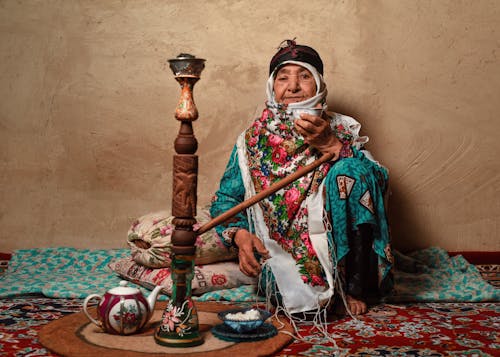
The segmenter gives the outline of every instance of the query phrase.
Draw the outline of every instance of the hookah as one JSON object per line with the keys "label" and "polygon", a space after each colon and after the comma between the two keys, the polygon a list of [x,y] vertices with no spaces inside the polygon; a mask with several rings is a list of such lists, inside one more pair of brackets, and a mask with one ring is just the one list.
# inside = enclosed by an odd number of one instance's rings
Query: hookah
{"label": "hookah", "polygon": [[193,230],[193,226],[196,222],[197,186],[198,158],[195,154],[198,144],[194,135],[192,123],[198,118],[198,112],[193,99],[193,87],[198,80],[203,69],[205,60],[191,55],[182,53],[176,58],[169,60],[171,70],[181,87],[181,96],[175,112],[175,118],[180,121],[180,129],[174,143],[175,154],[173,158],[173,179],[172,210],[174,229],[171,240],[172,244],[172,256],[171,275],[173,283],[171,298],[164,311],[160,325],[156,330],[154,336],[157,343],[163,345],[173,347],[190,347],[202,344],[203,340],[199,330],[199,324],[197,311],[191,297],[191,285],[193,276],[195,249],[194,245],[197,235]]}
{"label": "hookah", "polygon": [[198,346],[204,342],[203,337],[200,333],[197,310],[192,300],[191,287],[193,276],[196,237],[253,205],[315,169],[324,163],[333,159],[335,154],[325,154],[310,164],[300,169],[252,197],[204,224],[195,232],[193,226],[196,222],[198,158],[195,154],[198,146],[193,130],[192,122],[198,118],[198,112],[193,99],[193,87],[200,78],[201,73],[205,66],[205,60],[189,54],[182,53],[175,58],[168,60],[172,71],[181,88],[181,96],[175,112],[175,118],[180,121],[180,129],[174,143],[175,154],[173,158],[173,179],[172,210],[174,229],[171,240],[172,244],[172,256],[171,275],[173,284],[171,297],[163,313],[159,327],[155,331],[154,338],[158,344],[171,347],[187,347]]}

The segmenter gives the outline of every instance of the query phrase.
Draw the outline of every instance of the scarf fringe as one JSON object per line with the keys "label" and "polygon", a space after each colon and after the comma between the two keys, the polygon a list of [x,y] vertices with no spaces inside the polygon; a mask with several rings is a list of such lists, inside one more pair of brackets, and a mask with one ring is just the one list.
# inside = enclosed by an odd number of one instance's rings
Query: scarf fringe
{"label": "scarf fringe", "polygon": [[[333,301],[336,297],[340,298],[347,314],[354,320],[356,324],[363,324],[363,322],[357,319],[349,310],[346,296],[337,266],[337,259],[334,247],[329,241],[330,258],[333,269],[334,281],[334,293],[322,307],[318,302],[318,308],[313,312],[305,312],[304,315],[313,315],[312,319],[302,318],[298,315],[302,313],[293,314],[289,312],[280,299],[273,298],[273,293],[278,291],[277,285],[274,279],[265,279],[265,306],[267,310],[273,310],[272,300],[276,302],[274,309],[274,317],[279,324],[278,329],[279,332],[290,336],[302,342],[312,344],[332,343],[336,351],[340,351],[335,339],[342,337],[328,332],[328,316],[331,311]],[[309,333],[314,333],[306,339],[300,334],[299,327],[300,324],[313,325],[314,327]],[[286,331],[282,331],[284,324],[280,319],[284,316],[288,319],[293,328],[293,333]],[[325,226],[331,233],[331,224],[325,215]],[[262,271],[268,272],[267,262],[262,263]],[[263,274],[260,274],[257,287],[262,285]],[[256,298],[256,304],[258,303]]]}

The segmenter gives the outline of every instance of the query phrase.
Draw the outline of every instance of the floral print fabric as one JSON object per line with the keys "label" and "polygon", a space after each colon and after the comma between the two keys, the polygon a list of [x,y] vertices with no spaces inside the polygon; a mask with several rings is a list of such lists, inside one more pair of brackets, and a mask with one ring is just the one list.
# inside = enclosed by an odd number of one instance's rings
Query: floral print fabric
{"label": "floral print fabric", "polygon": [[[375,227],[375,240],[374,249],[379,256],[381,281],[387,275],[391,267],[391,259],[388,228],[383,203],[383,196],[386,190],[387,172],[383,167],[368,159],[357,148],[362,140],[366,142],[367,138],[358,136],[359,127],[351,128],[353,123],[343,120],[343,116],[334,114],[332,129],[343,144],[342,159],[335,163],[328,163],[268,197],[259,203],[264,214],[264,219],[271,236],[283,249],[294,258],[303,281],[313,286],[326,286],[324,271],[311,244],[307,224],[308,211],[305,202],[307,196],[317,191],[320,184],[325,181],[326,208],[332,227],[330,238],[330,247],[336,246],[336,259],[332,256],[333,261],[341,260],[349,250],[348,238],[351,231],[356,229],[357,225],[367,223]],[[277,115],[267,108],[245,133],[247,159],[250,173],[256,193],[263,190],[319,157],[319,153],[304,142],[303,138],[293,130],[293,122],[286,112],[278,110]],[[234,149],[230,160],[211,208],[212,215],[218,215],[243,201],[245,193],[238,163],[237,153]],[[224,226],[215,228],[221,232],[229,226],[237,226],[248,229],[248,218],[242,213]]]}
{"label": "floral print fabric", "polygon": [[[133,223],[128,232],[127,238],[127,242],[131,250],[131,254],[135,262],[149,268],[159,268],[170,267],[171,263],[171,249],[172,247],[171,238],[174,228],[172,221],[175,218],[166,211],[160,211],[153,213],[147,214],[139,218]],[[223,243],[215,230],[210,230],[197,236],[195,243],[196,248],[195,259],[195,264],[201,265],[237,259],[237,251],[232,247],[226,247]],[[210,215],[207,208],[198,209],[199,213],[196,218],[197,222],[194,226],[195,230],[210,220]],[[149,248],[143,248],[137,243],[145,243]]]}
{"label": "floral print fabric", "polygon": [[[303,281],[314,286],[325,286],[324,272],[309,237],[308,228],[308,214],[305,200],[307,196],[317,191],[320,184],[328,171],[330,164],[325,164],[316,170],[304,176],[260,202],[264,215],[265,223],[271,233],[271,238],[279,244],[283,250],[291,255],[296,262]],[[298,136],[293,128],[293,121],[284,111],[280,114],[281,121],[275,117],[272,111],[266,109],[258,120],[246,131],[245,136],[249,169],[251,174],[256,193],[266,189],[274,183],[284,178],[309,163],[319,155],[315,150],[305,143],[302,137]]]}
{"label": "floral print fabric", "polygon": [[[255,285],[257,279],[245,276],[239,269],[238,263],[234,262],[221,262],[204,265],[195,265],[193,271],[193,278],[191,283],[192,293],[195,297],[208,292],[235,288],[243,285]],[[124,258],[112,262],[109,266],[113,271],[125,279],[147,288],[151,289],[155,286],[161,286],[164,294],[171,296],[173,284],[170,267],[154,269],[138,264],[130,258]]]}

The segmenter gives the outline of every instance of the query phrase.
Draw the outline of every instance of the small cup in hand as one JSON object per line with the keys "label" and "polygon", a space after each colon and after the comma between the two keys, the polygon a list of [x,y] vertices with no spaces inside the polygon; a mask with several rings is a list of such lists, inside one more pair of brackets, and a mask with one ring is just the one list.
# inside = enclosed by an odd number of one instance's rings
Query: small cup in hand
{"label": "small cup in hand", "polygon": [[294,120],[300,119],[300,115],[303,113],[312,115],[320,117],[322,116],[323,110],[322,108],[293,108],[292,111],[292,116]]}

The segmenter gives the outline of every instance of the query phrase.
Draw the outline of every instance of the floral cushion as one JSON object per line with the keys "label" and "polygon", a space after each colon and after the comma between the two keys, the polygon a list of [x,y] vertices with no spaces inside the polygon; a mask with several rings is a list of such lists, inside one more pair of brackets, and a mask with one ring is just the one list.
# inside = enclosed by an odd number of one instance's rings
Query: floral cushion
{"label": "floral cushion", "polygon": [[[173,216],[169,215],[167,211],[161,211],[142,216],[134,222],[128,232],[127,240],[130,247],[133,259],[138,263],[147,267],[154,268],[170,267],[171,261],[171,237],[174,227],[172,224]],[[205,233],[198,236],[195,243],[196,247],[195,264],[200,265],[208,264],[236,259],[238,256],[236,249],[224,246],[218,234],[212,229]],[[211,219],[208,209],[199,209],[199,213],[196,218],[197,222],[195,229],[206,223]]]}
{"label": "floral cushion", "polygon": [[[192,282],[192,295],[200,295],[212,291],[235,288],[244,285],[256,285],[256,278],[252,278],[245,275],[239,270],[239,265],[234,262],[221,262],[208,265],[198,265],[194,267],[194,276]],[[148,289],[158,285],[162,286],[162,293],[171,295],[172,291],[171,268],[151,268],[138,264],[131,258],[127,257],[111,262],[108,266],[123,278]]]}

